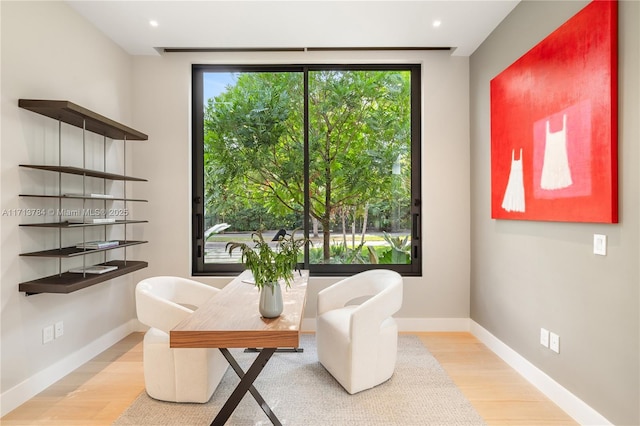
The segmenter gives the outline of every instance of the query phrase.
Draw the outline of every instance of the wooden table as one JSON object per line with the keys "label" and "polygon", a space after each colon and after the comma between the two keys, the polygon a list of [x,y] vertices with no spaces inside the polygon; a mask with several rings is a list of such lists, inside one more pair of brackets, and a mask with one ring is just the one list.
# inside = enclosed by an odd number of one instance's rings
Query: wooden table
{"label": "wooden table", "polygon": [[[241,380],[211,424],[216,425],[224,425],[246,393],[250,392],[274,425],[282,425],[253,385],[255,380],[277,348],[298,348],[299,338],[305,303],[309,271],[295,272],[294,281],[289,289],[282,289],[284,309],[279,318],[267,319],[261,317],[258,310],[259,292],[255,286],[244,281],[252,278],[251,271],[245,271],[222,289],[219,293],[170,331],[170,348],[218,348],[222,353]],[[250,368],[245,373],[228,350],[230,348],[262,348]]]}

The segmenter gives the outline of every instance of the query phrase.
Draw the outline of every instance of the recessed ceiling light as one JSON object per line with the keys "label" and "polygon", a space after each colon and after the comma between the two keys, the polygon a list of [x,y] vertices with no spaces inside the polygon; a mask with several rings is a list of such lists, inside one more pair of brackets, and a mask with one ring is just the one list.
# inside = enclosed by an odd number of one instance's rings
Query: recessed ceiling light
{"label": "recessed ceiling light", "polygon": [[432,24],[434,28],[437,28],[441,26],[441,21],[439,20],[434,20]]}
{"label": "recessed ceiling light", "polygon": [[158,21],[154,20],[150,20],[149,23],[150,26],[154,27],[158,27]]}

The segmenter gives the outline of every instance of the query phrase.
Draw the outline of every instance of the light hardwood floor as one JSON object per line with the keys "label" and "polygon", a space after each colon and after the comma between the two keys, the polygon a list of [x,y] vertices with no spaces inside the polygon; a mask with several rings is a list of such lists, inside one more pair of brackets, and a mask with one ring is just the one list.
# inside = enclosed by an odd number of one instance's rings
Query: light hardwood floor
{"label": "light hardwood floor", "polygon": [[468,333],[417,333],[425,345],[443,367],[488,425],[529,425],[533,426],[552,425],[577,425],[575,421],[472,335]]}
{"label": "light hardwood floor", "polygon": [[[124,411],[144,388],[142,365],[142,333],[133,333],[109,349],[8,414],[0,420],[0,424],[5,426],[26,425],[86,426],[109,425]],[[441,364],[483,418],[488,425],[576,425],[572,419],[532,386],[469,333],[430,333],[415,333]]]}

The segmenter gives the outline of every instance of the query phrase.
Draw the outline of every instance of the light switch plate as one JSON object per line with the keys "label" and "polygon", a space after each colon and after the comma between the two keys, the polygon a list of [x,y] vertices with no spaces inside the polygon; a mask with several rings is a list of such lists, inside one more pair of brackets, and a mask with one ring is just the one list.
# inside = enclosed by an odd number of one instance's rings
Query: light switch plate
{"label": "light switch plate", "polygon": [[605,256],[607,253],[607,237],[606,235],[598,234],[594,234],[593,246],[593,250],[594,254],[599,255]]}

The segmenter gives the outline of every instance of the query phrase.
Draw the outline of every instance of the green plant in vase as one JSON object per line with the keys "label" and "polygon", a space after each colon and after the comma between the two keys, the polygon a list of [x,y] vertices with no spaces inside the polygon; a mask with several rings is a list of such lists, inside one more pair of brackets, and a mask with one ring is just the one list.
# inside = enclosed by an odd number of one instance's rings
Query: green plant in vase
{"label": "green plant in vase", "polygon": [[264,318],[273,318],[278,316],[282,313],[283,307],[280,283],[284,283],[288,289],[291,285],[298,262],[298,257],[307,241],[306,238],[295,239],[296,230],[289,234],[278,232],[278,238],[273,247],[264,238],[261,231],[255,231],[251,236],[254,246],[241,242],[228,242],[225,249],[231,255],[234,250],[239,249],[242,254],[242,261],[252,273],[255,285],[260,291],[260,312]]}

